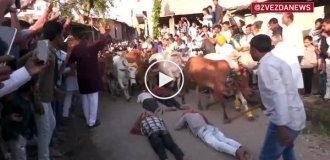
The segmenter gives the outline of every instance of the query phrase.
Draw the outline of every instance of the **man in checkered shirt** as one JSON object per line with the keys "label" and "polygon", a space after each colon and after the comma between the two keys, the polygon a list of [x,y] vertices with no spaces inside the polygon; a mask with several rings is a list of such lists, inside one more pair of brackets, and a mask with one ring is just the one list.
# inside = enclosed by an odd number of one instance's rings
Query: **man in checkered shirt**
{"label": "man in checkered shirt", "polygon": [[167,160],[168,158],[165,149],[166,148],[175,156],[176,160],[186,160],[186,159],[182,151],[178,146],[173,140],[170,134],[165,125],[164,120],[148,112],[144,112],[141,123],[140,124],[140,128],[143,135],[148,137],[148,139],[152,147],[157,154],[160,160]]}

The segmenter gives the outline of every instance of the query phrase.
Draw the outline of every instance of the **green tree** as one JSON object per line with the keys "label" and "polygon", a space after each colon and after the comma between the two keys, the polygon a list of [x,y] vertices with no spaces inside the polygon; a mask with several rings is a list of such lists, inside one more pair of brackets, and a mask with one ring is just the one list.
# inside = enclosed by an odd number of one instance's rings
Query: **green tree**
{"label": "green tree", "polygon": [[153,14],[152,16],[153,26],[153,38],[156,39],[158,38],[159,34],[158,25],[159,27],[159,20],[161,8],[161,4],[162,0],[154,0],[153,11],[152,10]]}
{"label": "green tree", "polygon": [[61,4],[60,5],[59,0],[57,0],[60,10],[64,16],[71,16],[72,9],[73,10],[80,16],[85,18],[89,16],[91,10],[92,8],[95,13],[95,14],[101,17],[103,16],[107,9],[109,9],[110,6],[108,5],[112,5],[112,0],[67,0],[67,3],[63,4]]}

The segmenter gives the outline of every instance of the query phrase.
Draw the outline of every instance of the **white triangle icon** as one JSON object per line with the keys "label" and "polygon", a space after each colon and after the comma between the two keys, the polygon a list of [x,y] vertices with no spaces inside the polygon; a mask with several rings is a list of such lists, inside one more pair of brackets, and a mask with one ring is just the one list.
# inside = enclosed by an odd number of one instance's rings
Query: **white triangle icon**
{"label": "white triangle icon", "polygon": [[173,78],[166,75],[161,72],[159,72],[159,78],[158,83],[159,81],[159,87],[161,87],[165,85],[174,80]]}

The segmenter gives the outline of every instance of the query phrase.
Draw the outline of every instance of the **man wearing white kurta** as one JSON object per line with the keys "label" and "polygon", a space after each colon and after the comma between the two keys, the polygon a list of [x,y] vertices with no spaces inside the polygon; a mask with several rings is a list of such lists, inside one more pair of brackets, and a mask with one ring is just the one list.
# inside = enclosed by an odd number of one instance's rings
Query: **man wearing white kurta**
{"label": "man wearing white kurta", "polygon": [[296,83],[297,88],[299,89],[303,89],[304,87],[303,79],[301,70],[300,65],[298,59],[296,55],[297,50],[292,47],[292,45],[291,45],[286,42],[282,42],[280,38],[281,37],[273,36],[272,39],[275,46],[275,47],[272,51],[273,55],[279,58],[285,62],[290,66],[293,78]]}
{"label": "man wearing white kurta", "polygon": [[[291,13],[284,13],[282,19],[284,25],[283,26],[283,30],[282,34],[283,38],[283,41],[292,46],[296,51],[294,52],[298,57],[302,57],[304,54],[303,35],[302,31],[299,27],[294,24],[293,25],[294,15]],[[292,53],[286,53],[289,54],[294,54]]]}
{"label": "man wearing white kurta", "polygon": [[265,136],[264,144],[259,157],[260,160],[276,160],[283,156],[283,159],[291,160],[295,160],[294,143],[295,140],[299,135],[302,129],[304,129],[306,120],[306,115],[303,102],[300,97],[293,78],[290,67],[287,63],[274,55],[271,50],[271,39],[266,35],[258,35],[251,40],[251,55],[255,61],[259,61],[258,72],[258,85],[262,102],[265,108],[265,113],[268,117],[270,122]]}

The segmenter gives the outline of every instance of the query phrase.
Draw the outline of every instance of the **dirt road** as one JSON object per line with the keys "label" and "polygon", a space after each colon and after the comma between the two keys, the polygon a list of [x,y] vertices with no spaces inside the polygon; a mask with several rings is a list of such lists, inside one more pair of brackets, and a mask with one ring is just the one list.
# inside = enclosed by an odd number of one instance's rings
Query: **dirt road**
{"label": "dirt road", "polygon": [[[102,123],[99,127],[90,130],[85,126],[82,118],[78,118],[83,114],[76,112],[73,116],[71,127],[67,136],[69,140],[63,145],[65,150],[69,151],[67,154],[67,159],[82,160],[156,160],[158,159],[148,142],[146,137],[141,136],[131,135],[129,132],[138,114],[142,112],[143,110],[140,104],[137,104],[134,98],[129,102],[124,101],[123,98],[115,101],[106,94],[101,94],[100,99],[99,116]],[[256,160],[262,145],[267,125],[267,119],[260,110],[254,112],[256,120],[252,122],[247,121],[244,117],[237,119],[229,124],[222,124],[222,113],[219,106],[213,106],[208,110],[203,112],[214,125],[218,127],[226,136],[236,140],[248,148]],[[170,131],[171,135],[184,152],[192,160],[233,160],[236,159],[223,153],[220,153],[207,146],[191,134],[187,128],[176,132],[173,128],[176,121],[183,111],[166,112],[162,117]],[[329,148],[330,140],[323,137],[316,138],[312,135],[301,135],[296,143],[296,152],[299,160],[330,160]],[[196,103],[194,96],[190,93],[187,103],[194,108]],[[229,115],[232,116],[239,114],[233,108],[229,108]],[[173,155],[169,154],[170,160],[174,160]]]}

